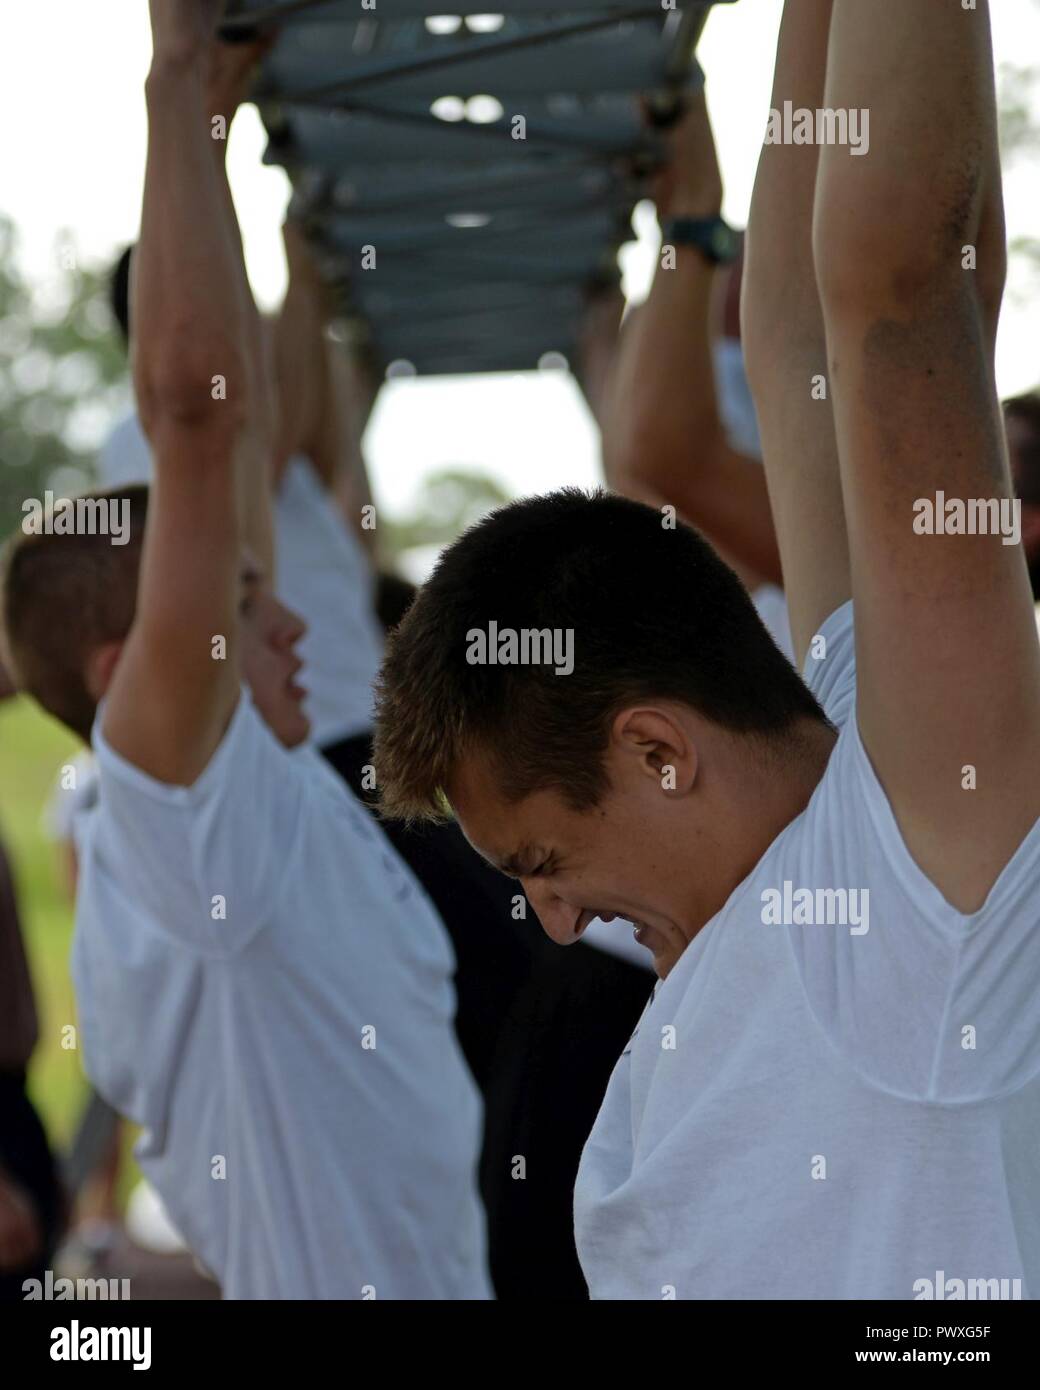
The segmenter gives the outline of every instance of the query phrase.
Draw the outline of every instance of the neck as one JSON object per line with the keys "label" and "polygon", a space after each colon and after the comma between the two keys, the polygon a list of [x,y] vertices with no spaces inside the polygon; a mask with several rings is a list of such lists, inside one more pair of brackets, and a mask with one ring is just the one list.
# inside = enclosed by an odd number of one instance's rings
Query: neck
{"label": "neck", "polygon": [[719,862],[731,865],[731,872],[716,890],[717,902],[706,904],[701,926],[719,911],[735,888],[749,875],[781,832],[806,808],[825,771],[837,737],[833,730],[822,722],[808,719],[801,721],[780,751],[749,758],[746,738],[729,739],[727,748],[717,754],[714,792],[717,799],[713,813]]}

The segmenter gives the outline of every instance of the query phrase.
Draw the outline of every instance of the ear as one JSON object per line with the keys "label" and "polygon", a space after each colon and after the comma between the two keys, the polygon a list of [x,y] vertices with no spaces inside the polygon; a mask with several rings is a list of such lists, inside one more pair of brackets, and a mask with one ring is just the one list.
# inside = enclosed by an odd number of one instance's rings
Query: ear
{"label": "ear", "polygon": [[99,701],[107,692],[125,643],[121,640],[103,643],[92,652],[88,658],[85,679],[88,692],[95,701]]}
{"label": "ear", "polygon": [[630,707],[618,713],[611,726],[611,746],[624,756],[636,760],[639,772],[655,781],[667,795],[683,795],[689,792],[696,782],[698,767],[698,752],[690,732],[675,711],[660,707]]}

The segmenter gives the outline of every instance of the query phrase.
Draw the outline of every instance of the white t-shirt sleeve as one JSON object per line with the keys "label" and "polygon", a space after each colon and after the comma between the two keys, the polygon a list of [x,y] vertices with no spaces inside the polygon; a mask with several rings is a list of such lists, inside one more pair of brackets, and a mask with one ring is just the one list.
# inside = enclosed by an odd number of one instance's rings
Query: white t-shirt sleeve
{"label": "white t-shirt sleeve", "polygon": [[803,678],[833,724],[842,728],[855,705],[856,678],[853,604],[847,602],[828,617],[811,640],[803,669]]}
{"label": "white t-shirt sleeve", "polygon": [[104,845],[129,893],[170,936],[207,954],[225,955],[240,949],[272,919],[301,833],[303,783],[293,757],[280,746],[258,716],[244,689],[224,737],[201,776],[188,788],[159,782],[119,755],[103,738],[100,716],[92,735],[99,771],[99,811]]}

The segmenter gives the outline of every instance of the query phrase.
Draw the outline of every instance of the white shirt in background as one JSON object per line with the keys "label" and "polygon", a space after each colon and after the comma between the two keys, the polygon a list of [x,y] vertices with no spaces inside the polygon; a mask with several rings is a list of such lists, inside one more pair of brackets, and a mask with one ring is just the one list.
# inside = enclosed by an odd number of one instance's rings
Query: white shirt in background
{"label": "white shirt in background", "polygon": [[108,489],[153,481],[153,474],[150,447],[141,427],[137,413],[131,413],[114,428],[102,446],[98,458],[98,473],[100,485]]}
{"label": "white shirt in background", "polygon": [[73,965],[86,1070],[102,1096],[144,1129],[136,1155],[175,1225],[230,1298],[484,1299],[490,1295],[476,1173],[481,1137],[481,1103],[454,1036],[454,958],[442,923],[371,817],[311,747],[289,753],[276,742],[243,692],[227,733],[205,771],[190,789],[160,784],[127,762],[93,731],[101,786],[98,804],[75,821],[80,873]]}
{"label": "white shirt in background", "polygon": [[750,457],[761,459],[762,450],[756,411],[746,374],[741,342],[737,339],[722,337],[713,341],[713,360],[719,409],[725,431],[733,449]]}
{"label": "white shirt in background", "polygon": [[653,954],[634,939],[632,923],[617,918],[608,923],[597,917],[587,926],[580,940],[589,945],[644,969],[653,975]]}
{"label": "white shirt in background", "polygon": [[308,629],[297,649],[305,664],[299,681],[309,690],[305,708],[312,722],[311,738],[320,748],[371,729],[373,721],[373,683],[383,657],[383,635],[374,614],[373,575],[360,543],[310,463],[299,455],[288,463],[275,499],[276,585],[280,599],[305,619]]}
{"label": "white shirt in background", "polygon": [[[713,360],[720,414],[731,447],[749,457],[761,460],[762,450],[756,411],[746,375],[741,342],[737,339],[719,338],[713,342]],[[763,622],[776,644],[789,661],[794,662],[794,654],[785,597],[782,588],[767,582],[752,593],[752,600]]]}
{"label": "white shirt in background", "polygon": [[794,664],[794,651],[785,592],[777,586],[770,583],[764,583],[751,593],[752,602],[762,622],[777,646],[790,663]]}
{"label": "white shirt in background", "polygon": [[[808,683],[842,733],[807,809],[787,826],[719,913],[700,931],[656,991],[614,1073],[581,1162],[575,1194],[576,1245],[593,1297],[612,1299],[894,1299],[948,1297],[952,1281],[1005,1281],[1003,1297],[1040,1297],[1040,821],[1032,829],[977,912],[966,917],[950,906],[912,860],[860,739],[855,714],[855,664],[851,605],[844,606],[823,625],[828,656],[808,663]],[[767,925],[764,893],[782,891],[790,889],[869,890],[867,919],[844,925]]]}
{"label": "white shirt in background", "polygon": [[[280,598],[306,621],[308,629],[298,648],[305,665],[299,681],[309,690],[304,707],[312,723],[311,738],[320,748],[371,729],[373,718],[372,684],[382,659],[383,637],[373,611],[373,581],[369,564],[358,539],[309,462],[300,455],[290,459],[273,502],[276,561],[275,587]],[[131,415],[114,430],[99,455],[99,474],[104,487],[117,487],[152,480],[150,448],[136,415]]]}

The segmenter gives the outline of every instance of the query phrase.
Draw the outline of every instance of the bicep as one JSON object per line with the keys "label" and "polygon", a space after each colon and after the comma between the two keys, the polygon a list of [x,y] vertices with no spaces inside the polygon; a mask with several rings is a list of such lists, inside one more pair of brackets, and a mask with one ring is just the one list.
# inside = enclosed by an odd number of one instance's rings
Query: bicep
{"label": "bicep", "polygon": [[178,425],[161,426],[153,441],[157,464],[141,557],[134,622],[112,678],[105,713],[105,737],[120,754],[161,781],[189,785],[204,767],[221,738],[235,705],[240,685],[238,617],[241,566],[234,436]]}
{"label": "bicep", "polygon": [[[991,345],[982,307],[971,287],[950,282],[943,291],[879,319],[875,312],[836,308],[827,315],[857,618],[858,714],[864,741],[918,859],[949,894],[970,905],[979,902],[1040,809],[1032,772],[1040,752],[1040,658],[1022,550],[1013,540],[1013,513],[1002,425],[992,372]],[[953,867],[949,838],[960,827],[972,847]]]}

